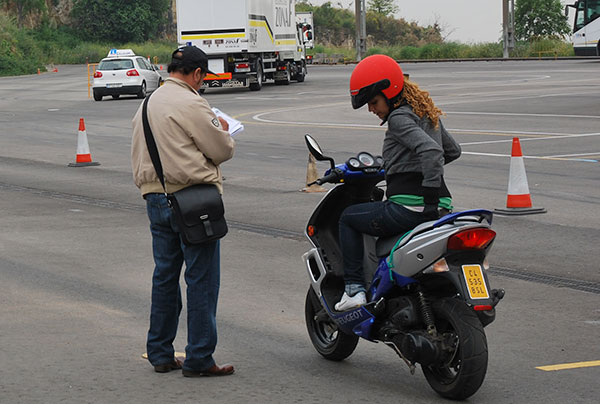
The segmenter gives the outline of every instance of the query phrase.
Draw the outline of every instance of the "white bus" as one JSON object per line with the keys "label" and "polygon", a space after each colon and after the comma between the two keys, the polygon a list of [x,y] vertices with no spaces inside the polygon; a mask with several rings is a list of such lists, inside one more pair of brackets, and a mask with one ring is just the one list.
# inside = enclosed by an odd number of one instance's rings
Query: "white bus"
{"label": "white bus", "polygon": [[572,39],[575,53],[578,56],[600,56],[600,0],[578,0],[574,4],[565,6],[565,14],[568,15],[568,8],[574,8],[576,11],[574,22],[573,35]]}

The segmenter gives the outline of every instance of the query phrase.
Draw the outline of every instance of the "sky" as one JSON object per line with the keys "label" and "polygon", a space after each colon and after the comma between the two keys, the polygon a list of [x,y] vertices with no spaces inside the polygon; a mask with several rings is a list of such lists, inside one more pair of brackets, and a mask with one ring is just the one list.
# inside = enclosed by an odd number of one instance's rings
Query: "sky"
{"label": "sky", "polygon": [[[465,43],[496,42],[501,38],[502,30],[502,0],[394,0],[399,9],[395,17],[401,17],[408,21],[416,21],[421,25],[430,25],[436,22],[443,28],[442,34],[447,41],[455,41]],[[347,8],[354,11],[354,0],[308,0],[312,5],[321,5],[326,2],[330,1],[333,6]],[[572,4],[576,0],[560,0],[564,4]],[[570,12],[571,20],[574,13]]]}

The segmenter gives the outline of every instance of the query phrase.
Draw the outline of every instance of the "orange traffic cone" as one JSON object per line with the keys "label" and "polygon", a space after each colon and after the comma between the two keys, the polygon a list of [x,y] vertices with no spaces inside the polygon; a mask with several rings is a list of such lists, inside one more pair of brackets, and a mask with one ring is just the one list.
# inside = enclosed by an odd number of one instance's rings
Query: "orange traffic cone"
{"label": "orange traffic cone", "polygon": [[95,166],[100,165],[100,163],[92,161],[91,155],[87,139],[86,129],[85,128],[84,119],[80,118],[78,135],[77,142],[77,149],[76,162],[67,164],[70,167]]}
{"label": "orange traffic cone", "polygon": [[546,213],[546,209],[542,208],[533,208],[526,175],[523,156],[519,139],[513,137],[508,187],[508,191],[506,209],[495,209],[494,211],[499,214],[510,215],[520,215],[542,213]]}

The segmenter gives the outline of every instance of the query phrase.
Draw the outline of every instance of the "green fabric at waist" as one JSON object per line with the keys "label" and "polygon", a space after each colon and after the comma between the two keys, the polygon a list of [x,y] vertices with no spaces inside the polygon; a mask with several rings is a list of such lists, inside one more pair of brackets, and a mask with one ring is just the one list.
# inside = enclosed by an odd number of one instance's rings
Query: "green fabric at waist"
{"label": "green fabric at waist", "polygon": [[[410,195],[400,194],[398,195],[394,195],[387,198],[394,203],[406,206],[424,206],[424,197],[416,195]],[[440,197],[438,207],[443,208],[450,210],[454,209],[453,208],[452,203],[452,199],[449,197]]]}

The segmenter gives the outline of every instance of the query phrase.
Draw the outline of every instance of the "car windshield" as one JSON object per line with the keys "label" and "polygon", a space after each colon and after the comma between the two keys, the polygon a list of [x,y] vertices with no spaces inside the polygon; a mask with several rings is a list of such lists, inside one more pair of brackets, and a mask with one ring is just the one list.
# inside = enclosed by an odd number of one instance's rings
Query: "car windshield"
{"label": "car windshield", "polygon": [[134,67],[132,60],[128,59],[112,59],[110,60],[102,60],[98,66],[97,70],[119,70],[130,69]]}

